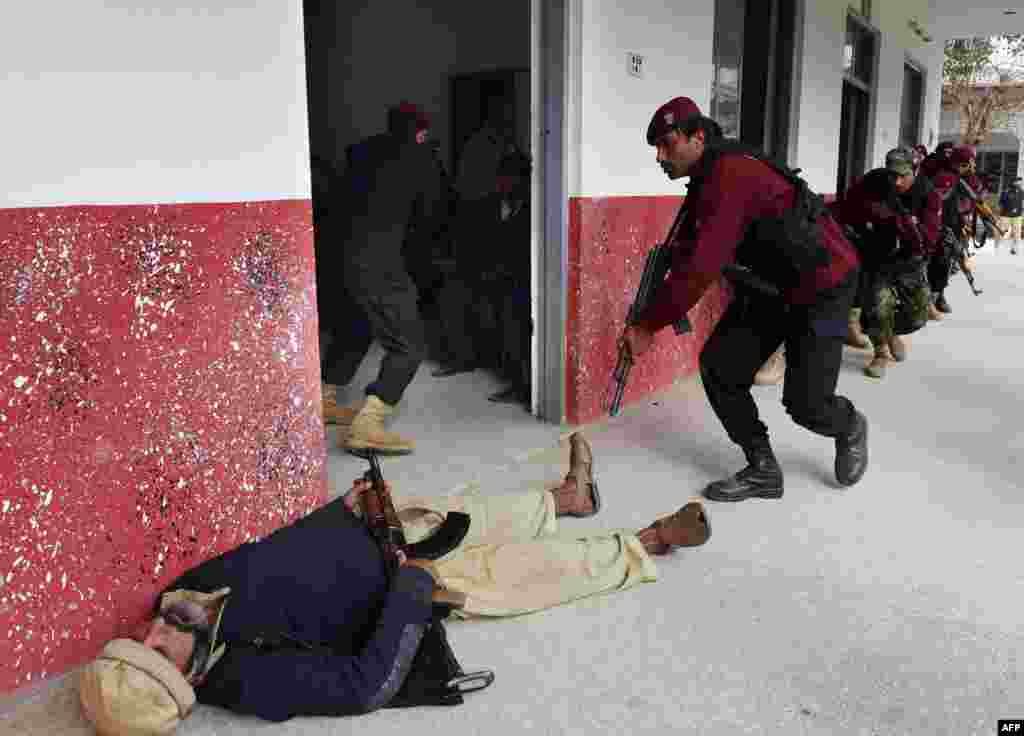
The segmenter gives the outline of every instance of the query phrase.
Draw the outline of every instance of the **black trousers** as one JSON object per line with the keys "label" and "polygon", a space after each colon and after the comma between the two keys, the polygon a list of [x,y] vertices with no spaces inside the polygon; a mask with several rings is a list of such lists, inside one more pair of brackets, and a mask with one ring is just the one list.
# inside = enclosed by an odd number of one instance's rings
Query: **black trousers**
{"label": "black trousers", "polygon": [[454,364],[477,364],[492,365],[496,363],[497,353],[496,328],[498,304],[485,282],[479,277],[456,272],[447,278],[440,292],[438,302],[440,319],[443,330],[443,341],[448,360]]}
{"label": "black trousers", "polygon": [[849,400],[835,393],[847,329],[848,313],[858,288],[859,274],[854,272],[842,284],[820,295],[818,301],[808,306],[788,306],[781,299],[749,294],[738,286],[736,296],[699,356],[701,374],[708,399],[731,440],[745,449],[768,443],[768,429],[760,420],[751,389],[756,372],[781,344],[785,343],[786,365],[782,403],[795,422],[817,434],[832,438],[848,433],[853,427],[854,407]]}
{"label": "black trousers", "polygon": [[928,282],[933,293],[941,293],[948,285],[950,279],[951,263],[949,255],[943,251],[930,257],[927,268]]}
{"label": "black trousers", "polygon": [[321,368],[322,381],[327,384],[346,385],[351,382],[373,340],[373,330],[363,309],[342,286],[325,284],[323,289],[318,288],[321,332],[329,336],[329,343],[322,353]]}
{"label": "black trousers", "polygon": [[417,308],[417,289],[405,271],[379,272],[348,264],[345,271],[345,296],[339,296],[337,303],[353,313],[350,320],[335,319],[332,333],[338,336],[329,347],[325,360],[324,381],[341,386],[350,383],[376,338],[386,350],[376,380],[367,387],[366,394],[376,396],[387,404],[393,405],[398,403],[426,355],[426,333]]}
{"label": "black trousers", "polygon": [[872,288],[874,281],[874,274],[873,270],[862,265],[857,281],[857,288],[855,292],[855,296],[851,307],[863,308],[871,304],[872,296]]}
{"label": "black trousers", "polygon": [[532,382],[532,346],[533,324],[531,313],[531,299],[529,283],[521,282],[508,282],[503,292],[501,316],[502,334],[502,357],[503,377],[524,391],[528,391]]}

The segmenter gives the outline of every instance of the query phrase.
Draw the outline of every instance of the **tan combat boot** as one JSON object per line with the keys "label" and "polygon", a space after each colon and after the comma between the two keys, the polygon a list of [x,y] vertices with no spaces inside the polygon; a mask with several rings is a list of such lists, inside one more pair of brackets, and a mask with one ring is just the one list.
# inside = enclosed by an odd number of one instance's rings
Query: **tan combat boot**
{"label": "tan combat boot", "polygon": [[784,379],[785,371],[785,355],[781,346],[763,365],[756,373],[754,379],[754,385],[775,385],[779,383]]}
{"label": "tan combat boot", "polygon": [[325,425],[332,425],[336,427],[336,442],[339,447],[345,447],[351,430],[351,425],[354,419],[358,414],[359,408],[354,406],[348,407],[340,407],[335,404],[329,405],[325,399],[323,411]]}
{"label": "tan combat boot", "polygon": [[928,319],[931,321],[939,321],[943,320],[945,315],[940,311],[937,308],[934,303],[930,303],[928,307]]}
{"label": "tan combat boot", "polygon": [[323,420],[325,424],[343,425],[347,428],[351,423],[354,417],[358,412],[358,407],[343,407],[338,405],[337,400],[337,387],[329,384],[322,384],[322,406]]}
{"label": "tan combat boot", "polygon": [[414,451],[414,443],[384,429],[384,420],[394,412],[394,407],[387,404],[374,395],[369,395],[364,404],[352,421],[347,437],[343,438],[339,431],[338,445],[344,449],[357,450],[371,449],[394,453],[405,453]]}
{"label": "tan combat boot", "polygon": [[894,359],[888,345],[883,345],[880,349],[876,349],[874,357],[871,361],[864,369],[864,373],[868,376],[873,378],[880,379],[884,377],[888,364]]}
{"label": "tan combat boot", "polygon": [[893,359],[897,362],[902,362],[906,360],[907,356],[907,345],[900,335],[894,335],[889,342],[889,346]]}
{"label": "tan combat boot", "polygon": [[861,330],[860,320],[862,312],[862,308],[851,308],[849,312],[848,321],[848,332],[846,340],[846,345],[859,349],[868,349],[872,347],[871,339]]}

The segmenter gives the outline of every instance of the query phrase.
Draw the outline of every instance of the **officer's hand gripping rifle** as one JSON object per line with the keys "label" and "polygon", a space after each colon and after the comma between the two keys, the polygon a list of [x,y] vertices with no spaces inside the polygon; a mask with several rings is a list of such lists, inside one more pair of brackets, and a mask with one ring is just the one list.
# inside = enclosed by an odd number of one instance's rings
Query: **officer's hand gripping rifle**
{"label": "officer's hand gripping rifle", "polygon": [[408,544],[390,494],[385,485],[376,453],[369,452],[362,456],[370,462],[370,469],[363,478],[371,484],[370,490],[366,491],[362,498],[366,522],[373,536],[380,546],[391,575],[397,569],[399,562],[399,550],[409,559],[436,560],[453,550],[463,541],[469,529],[470,517],[462,512],[449,512],[440,526],[431,536],[414,544]]}
{"label": "officer's hand gripping rifle", "polygon": [[994,233],[1001,238],[1005,237],[1006,233],[999,225],[996,217],[990,206],[986,203],[980,200],[975,200],[975,211],[976,215],[982,222],[986,232],[986,238]]}
{"label": "officer's hand gripping rifle", "polygon": [[[429,537],[414,544],[408,544],[390,494],[384,483],[378,457],[374,451],[354,453],[369,461],[371,469],[363,476],[372,486],[362,497],[365,519],[385,558],[389,578],[393,578],[400,564],[399,550],[409,559],[434,560],[448,553],[461,543],[469,529],[470,517],[462,512],[449,512],[441,526]],[[463,703],[463,695],[484,689],[493,683],[495,676],[492,670],[464,671],[452,652],[440,620],[434,620],[424,635],[417,657],[413,661],[413,670],[389,707],[427,704],[453,705]],[[445,618],[453,608],[461,608],[465,603],[465,595],[436,588],[432,597],[435,619]],[[418,694],[404,695],[413,680]],[[425,687],[429,692],[424,700],[423,693]]]}
{"label": "officer's hand gripping rifle", "polygon": [[[644,268],[634,301],[631,305],[626,318],[626,327],[635,325],[646,307],[653,301],[654,296],[663,283],[666,275],[671,266],[672,246],[685,215],[686,206],[685,201],[679,211],[665,241],[654,246],[647,255]],[[625,389],[634,360],[626,345],[622,344],[619,348],[617,364],[612,376],[610,389],[605,398],[605,407],[612,418],[619,413]],[[688,333],[692,329],[688,318],[684,317],[673,326],[677,335]]]}
{"label": "officer's hand gripping rifle", "polygon": [[980,248],[992,234],[996,234],[1000,237],[1004,237],[1005,233],[998,223],[996,216],[987,203],[986,204],[967,182],[960,178],[958,185],[961,194],[971,200],[974,206],[974,216],[982,221],[984,235],[977,247]]}

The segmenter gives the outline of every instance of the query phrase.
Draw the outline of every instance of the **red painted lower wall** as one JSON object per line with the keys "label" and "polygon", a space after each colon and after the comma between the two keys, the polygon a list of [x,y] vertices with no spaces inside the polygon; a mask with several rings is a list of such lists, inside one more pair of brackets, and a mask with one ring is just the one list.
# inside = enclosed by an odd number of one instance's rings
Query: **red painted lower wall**
{"label": "red painted lower wall", "polygon": [[309,200],[235,204],[80,207],[0,210],[0,691],[11,690],[60,673],[93,656],[103,643],[140,619],[161,587],[189,566],[286,524],[326,499],[324,434],[321,423],[311,212]]}
{"label": "red painted lower wall", "polygon": [[[148,611],[156,591],[190,566],[288,523],[326,500],[325,449],[321,425],[313,242],[309,200],[232,204],[0,209],[0,693],[62,673],[93,656],[107,639],[122,633]],[[567,420],[575,425],[598,419],[617,355],[615,343],[639,281],[647,250],[666,235],[682,198],[674,197],[573,198],[570,202],[567,346]],[[719,285],[689,314],[695,332],[682,338],[663,330],[652,353],[634,367],[624,403],[637,401],[696,371],[700,348],[729,302],[728,290]]]}
{"label": "red painted lower wall", "polygon": [[[567,355],[567,421],[571,424],[583,424],[599,418],[604,412],[602,405],[617,359],[616,342],[639,283],[647,253],[652,246],[665,238],[683,198],[666,197],[632,197],[572,198],[569,209]],[[623,404],[634,402],[697,370],[700,350],[731,298],[726,287],[719,285],[711,289],[689,315],[694,332],[678,338],[670,328],[659,333],[654,350],[633,367]]]}

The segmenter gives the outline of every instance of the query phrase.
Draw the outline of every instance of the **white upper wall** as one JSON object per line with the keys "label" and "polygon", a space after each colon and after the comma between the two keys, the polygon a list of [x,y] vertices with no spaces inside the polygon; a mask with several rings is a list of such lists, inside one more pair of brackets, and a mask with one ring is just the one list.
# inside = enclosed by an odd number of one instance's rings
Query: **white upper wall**
{"label": "white upper wall", "polygon": [[110,204],[257,200],[310,197],[305,78],[301,2],[199,2],[195,0],[36,0],[24,3],[6,3],[0,13],[0,67],[3,71],[3,133],[0,149],[0,207],[72,204]]}
{"label": "white upper wall", "polygon": [[944,50],[943,44],[934,40],[932,43],[918,49],[915,54],[927,68],[926,89],[926,100],[922,138],[922,142],[931,150],[938,144],[940,135],[941,99],[943,76]]}
{"label": "white upper wall", "polygon": [[[569,196],[578,196],[683,194],[681,183],[669,181],[655,161],[655,152],[645,141],[646,128],[656,108],[675,96],[690,96],[706,113],[710,98],[714,0],[646,0],[626,4],[617,0],[578,0],[579,18],[570,19],[570,33],[579,33],[579,58],[568,61],[579,68],[578,99],[569,101],[575,119],[570,121],[570,154],[578,155],[577,166],[570,176]],[[644,78],[636,78],[627,74],[627,54],[631,51],[645,56]]]}
{"label": "white upper wall", "polygon": [[[927,30],[940,44],[948,38],[1024,33],[1024,8],[1018,0],[972,0],[968,3],[961,0],[929,0],[930,14],[929,22],[925,24]],[[1015,9],[1018,13],[1011,15],[1004,14],[1007,9]]]}
{"label": "white upper wall", "polygon": [[[836,188],[839,154],[845,35],[849,3],[845,0],[807,0],[803,30],[804,55],[800,67],[798,131],[794,166],[802,167],[811,186],[821,192],[834,192]],[[941,57],[936,72],[932,45],[923,45],[912,33],[907,22],[916,18],[923,24],[927,20],[928,0],[904,0],[900,3],[876,3],[871,25],[879,31],[878,55],[873,93],[873,117],[869,126],[867,165],[869,169],[883,165],[886,152],[899,145],[905,63],[910,61],[923,68],[925,75],[925,101],[920,142],[934,147],[938,133],[933,94],[941,83]],[[929,144],[931,130],[935,131],[934,141]]]}
{"label": "white upper wall", "polygon": [[911,30],[911,22],[915,21],[923,27],[928,25],[929,0],[905,0],[901,3],[878,3],[876,23],[882,31],[880,69],[878,88],[878,119],[874,162],[882,164],[886,151],[899,144],[900,124],[902,119],[903,67],[907,60],[922,70],[925,77],[925,100],[922,112],[922,123],[917,142],[923,143],[931,149],[938,143],[939,130],[936,120],[936,101],[941,97],[942,69],[942,44],[935,41],[926,44]]}
{"label": "white upper wall", "polygon": [[[570,196],[615,196],[677,194],[684,190],[678,182],[669,182],[654,161],[654,153],[644,140],[645,129],[656,107],[676,95],[690,96],[707,112],[713,67],[714,0],[695,0],[686,3],[652,0],[627,5],[611,0],[578,0],[570,5],[570,83],[568,147]],[[807,0],[800,41],[803,55],[796,62],[794,113],[796,117],[792,166],[801,167],[811,186],[821,192],[834,193],[837,179],[846,20],[849,3],[845,0]],[[898,144],[905,60],[909,59],[926,68],[926,99],[921,137],[927,145],[932,128],[936,131],[931,147],[938,141],[937,94],[941,80],[941,44],[923,45],[908,28],[909,19],[927,20],[928,0],[905,0],[900,4],[879,3],[873,23],[881,32],[873,124],[868,139],[868,167],[881,165],[886,151]],[[627,74],[626,56],[631,51],[645,55],[645,76],[640,80]]]}

